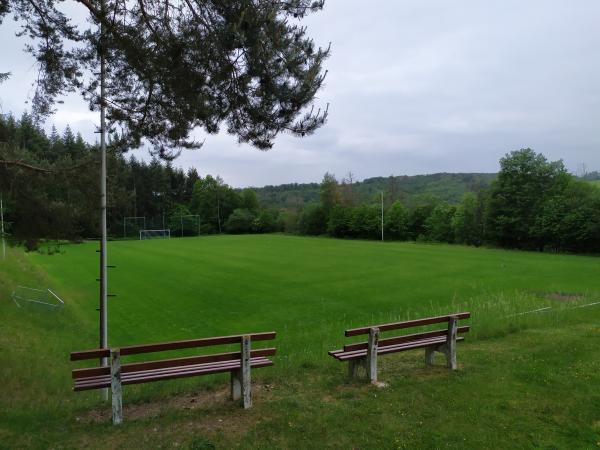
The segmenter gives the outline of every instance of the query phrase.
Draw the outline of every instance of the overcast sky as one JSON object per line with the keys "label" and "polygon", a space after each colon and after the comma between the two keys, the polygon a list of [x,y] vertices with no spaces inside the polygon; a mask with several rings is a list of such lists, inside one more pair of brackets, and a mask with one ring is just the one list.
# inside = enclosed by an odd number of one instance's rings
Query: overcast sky
{"label": "overcast sky", "polygon": [[[589,170],[600,169],[600,0],[552,0],[457,0],[369,1],[329,0],[323,10],[306,20],[310,34],[321,47],[332,43],[332,54],[325,67],[329,70],[325,88],[318,94],[317,106],[331,105],[328,123],[311,137],[301,139],[282,134],[271,151],[261,152],[247,145],[238,145],[234,137],[226,135],[208,136],[202,150],[185,151],[175,164],[184,167],[195,166],[200,174],[220,174],[229,185],[240,186],[319,181],[327,170],[342,178],[349,170],[359,179],[376,176],[446,172],[497,172],[499,158],[509,151],[528,146],[552,159],[563,159],[570,170],[576,172],[583,162]],[[15,28],[8,19],[0,28],[0,72],[11,71],[13,76],[0,86],[0,110],[20,115],[33,91],[31,85],[37,72],[30,57],[21,51],[24,41],[14,37]],[[84,101],[73,95],[48,122],[62,129],[68,124],[90,141],[97,139],[93,132],[98,116],[88,111]],[[142,149],[133,154],[148,157]]]}

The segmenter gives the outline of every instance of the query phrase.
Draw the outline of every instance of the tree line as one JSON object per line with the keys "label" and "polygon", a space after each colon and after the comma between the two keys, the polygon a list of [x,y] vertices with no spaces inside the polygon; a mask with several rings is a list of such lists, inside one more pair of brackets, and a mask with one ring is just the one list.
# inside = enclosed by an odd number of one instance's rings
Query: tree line
{"label": "tree line", "polygon": [[[35,248],[38,239],[77,240],[95,238],[99,235],[99,146],[88,144],[68,127],[61,134],[54,127],[49,135],[37,125],[31,115],[25,113],[18,120],[9,114],[0,116],[0,191],[3,195],[5,219],[8,232],[14,241]],[[109,235],[114,238],[134,237],[142,227],[157,229],[170,228],[173,235],[190,235],[229,232],[241,233],[281,231],[282,227],[278,221],[278,211],[260,207],[255,191],[234,189],[217,176],[206,175],[203,179],[194,168],[184,171],[156,158],[147,163],[114,151],[107,154],[108,178],[107,182],[108,202],[107,218]]]}
{"label": "tree line", "polygon": [[[254,189],[234,189],[218,176],[200,176],[194,168],[184,171],[158,159],[145,162],[110,151],[108,159],[108,230],[113,238],[137,236],[139,229],[171,229],[171,236],[219,233],[259,233],[280,231],[306,235],[326,235],[339,238],[381,239],[382,217],[381,196],[383,192],[383,233],[386,240],[414,240],[549,251],[600,252],[600,188],[590,181],[598,178],[594,172],[579,178],[568,173],[561,161],[553,162],[527,148],[507,154],[500,162],[501,170],[491,184],[476,183],[458,202],[447,202],[432,194],[404,196],[397,187],[398,177],[390,177],[380,192],[371,192],[370,200],[365,201],[365,194],[356,189],[356,183],[349,177],[338,181],[334,175],[327,173],[320,184],[318,200],[286,207],[275,208],[262,206]],[[87,143],[68,127],[60,133],[54,127],[49,135],[37,125],[30,115],[24,114],[20,119],[0,114],[0,190],[3,196],[9,232],[15,241],[28,243],[32,248],[40,238],[77,240],[97,237],[99,228],[99,153],[97,145]]]}
{"label": "tree line", "polygon": [[[351,185],[352,198],[355,203],[368,203],[383,191],[387,192],[386,203],[390,197],[399,200],[406,206],[411,206],[413,197],[426,194],[433,195],[444,201],[453,204],[458,204],[465,192],[476,191],[483,187],[488,187],[492,180],[496,178],[497,173],[438,173],[422,175],[377,177],[372,177],[357,181],[355,176],[350,171],[339,181],[342,190],[347,190],[346,185]],[[266,206],[287,209],[301,209],[309,203],[318,203],[320,198],[320,183],[291,183],[275,186],[269,185],[255,188],[260,202]]]}
{"label": "tree line", "polygon": [[408,207],[394,198],[391,184],[382,194],[388,201],[381,205],[378,196],[369,203],[355,204],[350,184],[338,182],[334,176],[328,173],[324,177],[320,187],[320,201],[304,209],[298,217],[298,233],[313,235],[325,234],[342,238],[381,239],[383,209],[383,238],[390,240],[407,240],[455,243],[479,246],[486,245],[526,250],[582,252],[600,252],[600,186],[587,181],[596,179],[594,172],[579,178],[568,173],[562,161],[550,161],[529,148],[511,152],[500,160],[500,171],[490,186],[465,193],[459,204],[451,204],[431,195],[420,196],[414,199]]}

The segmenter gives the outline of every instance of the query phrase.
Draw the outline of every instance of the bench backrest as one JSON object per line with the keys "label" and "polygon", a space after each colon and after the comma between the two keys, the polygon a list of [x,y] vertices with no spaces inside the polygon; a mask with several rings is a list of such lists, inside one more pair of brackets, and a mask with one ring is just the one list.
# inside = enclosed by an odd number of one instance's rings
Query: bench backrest
{"label": "bench backrest", "polygon": [[[184,349],[230,344],[242,343],[243,334],[231,336],[213,337],[197,339],[120,347],[120,356]],[[214,354],[140,362],[125,364],[121,366],[122,373],[182,366],[239,359],[241,358],[241,351],[230,352]],[[110,349],[92,349],[83,351],[71,352],[70,357],[71,361],[75,361],[110,357]],[[110,366],[76,369],[71,372],[74,379],[95,376],[110,375]],[[251,341],[262,341],[275,339],[276,332],[259,333],[249,334]],[[272,356],[276,351],[275,347],[251,350],[251,357]]]}
{"label": "bench backrest", "polygon": [[[447,322],[449,321],[451,317],[456,317],[458,320],[470,318],[470,312],[459,313],[399,322],[383,324],[351,329],[345,331],[345,336],[349,337],[354,336],[368,334],[371,328],[378,328],[380,332],[396,330]],[[377,346],[382,347],[408,342],[424,339],[446,336],[447,329],[403,335],[379,340]],[[367,342],[359,343],[344,345],[344,351],[351,351],[365,349],[369,346]],[[457,328],[457,333],[464,333],[469,331],[470,326],[462,326]]]}
{"label": "bench backrest", "polygon": [[448,322],[451,317],[455,317],[460,320],[470,318],[470,312],[463,312],[461,313],[451,314],[443,316],[439,316],[413,320],[379,325],[373,325],[365,327],[350,329],[345,331],[345,336],[349,337],[358,335],[367,334],[371,328],[379,328],[380,332],[386,331],[409,328],[444,322]]}

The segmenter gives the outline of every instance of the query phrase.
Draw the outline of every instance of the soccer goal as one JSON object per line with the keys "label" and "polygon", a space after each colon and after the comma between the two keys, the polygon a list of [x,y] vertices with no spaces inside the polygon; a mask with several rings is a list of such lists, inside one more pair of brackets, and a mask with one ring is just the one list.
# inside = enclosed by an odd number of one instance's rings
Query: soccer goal
{"label": "soccer goal", "polygon": [[147,228],[145,216],[131,216],[123,218],[123,238],[135,238],[138,234],[140,230],[144,230]]}
{"label": "soccer goal", "polygon": [[148,230],[142,229],[144,230],[140,230],[140,240],[151,239],[163,239],[170,238],[170,229],[166,229]]}

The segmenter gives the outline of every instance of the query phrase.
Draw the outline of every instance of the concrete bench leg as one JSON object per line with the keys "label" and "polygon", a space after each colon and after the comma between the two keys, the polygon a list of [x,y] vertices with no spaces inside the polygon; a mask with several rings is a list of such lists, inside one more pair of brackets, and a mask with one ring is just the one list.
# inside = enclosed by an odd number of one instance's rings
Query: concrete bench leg
{"label": "concrete bench leg", "polygon": [[362,358],[358,359],[353,359],[348,361],[348,376],[351,378],[358,378],[359,376],[359,372],[361,368],[366,368],[366,360],[365,358]]}
{"label": "concrete bench leg", "polygon": [[251,378],[251,339],[249,335],[245,335],[242,339],[241,362],[242,381],[241,386],[241,391],[243,399],[243,405],[244,409],[249,409],[252,405]]}
{"label": "concrete bench leg", "polygon": [[112,404],[112,421],[114,425],[121,424],[123,420],[122,405],[121,367],[120,356],[120,349],[110,350],[111,358],[111,382]]}
{"label": "concrete bench leg", "polygon": [[430,366],[434,364],[434,356],[436,349],[437,348],[431,347],[426,347],[425,350],[425,363]]}
{"label": "concrete bench leg", "polygon": [[234,401],[241,400],[242,382],[241,370],[236,370],[231,372],[231,378],[230,382],[231,392],[231,399]]}
{"label": "concrete bench leg", "polygon": [[450,316],[448,324],[447,339],[445,344],[440,345],[436,347],[429,347],[425,348],[425,363],[428,365],[433,365],[435,352],[439,352],[444,354],[446,358],[446,366],[453,370],[457,370],[457,338],[458,318],[454,316]]}
{"label": "concrete bench leg", "polygon": [[447,362],[447,367],[453,370],[457,370],[457,357],[456,352],[458,320],[457,316],[453,316],[449,318],[448,327],[447,342],[445,347],[445,351]]}
{"label": "concrete bench leg", "polygon": [[366,363],[367,361],[367,375],[370,383],[377,384],[377,359],[378,343],[380,331],[379,328],[372,328],[369,330],[369,334]]}
{"label": "concrete bench leg", "polygon": [[377,353],[379,336],[380,332],[378,328],[370,328],[369,335],[367,353],[366,357],[354,359],[348,361],[348,376],[351,378],[358,378],[362,367],[366,371],[366,376],[371,383],[377,384]]}

